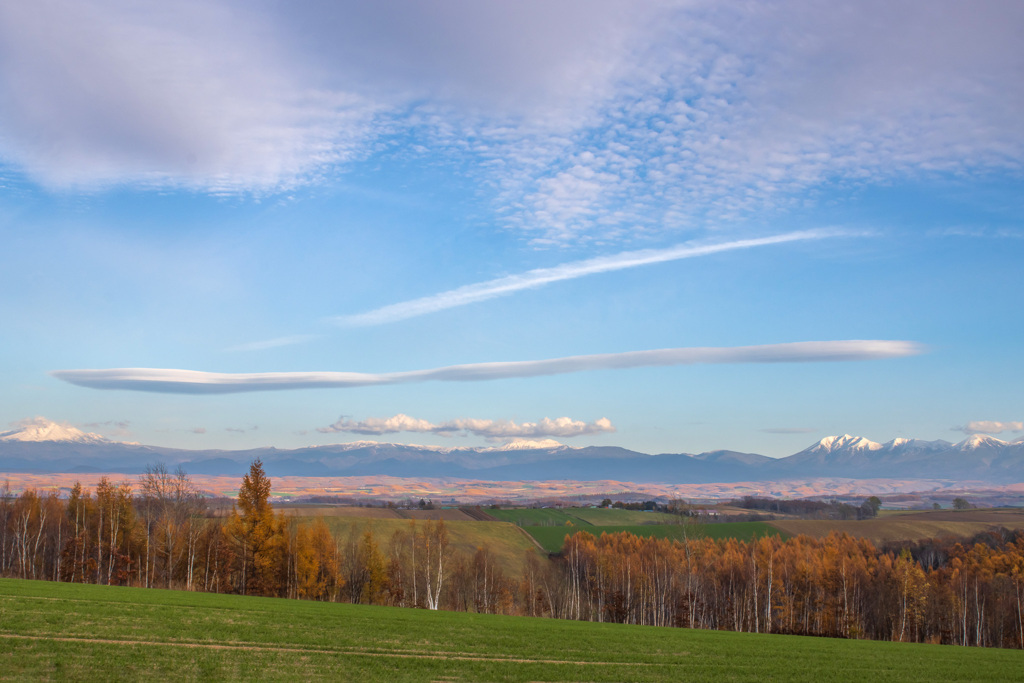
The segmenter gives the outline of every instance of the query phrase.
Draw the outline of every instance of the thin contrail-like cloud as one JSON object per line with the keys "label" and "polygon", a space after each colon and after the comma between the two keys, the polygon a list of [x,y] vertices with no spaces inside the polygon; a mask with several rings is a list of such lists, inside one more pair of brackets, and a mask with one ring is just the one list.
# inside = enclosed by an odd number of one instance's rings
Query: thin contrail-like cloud
{"label": "thin contrail-like cloud", "polygon": [[831,228],[790,232],[766,237],[715,243],[690,242],[663,249],[638,250],[563,264],[547,268],[539,268],[522,273],[468,285],[434,295],[389,305],[364,313],[331,317],[330,321],[343,326],[369,326],[398,321],[507,295],[521,290],[537,288],[551,283],[578,278],[588,275],[701,256],[722,252],[806,240],[814,240],[851,234]]}
{"label": "thin contrail-like cloud", "polygon": [[757,346],[676,348],[566,357],[545,360],[480,363],[421,370],[375,374],[351,372],[216,373],[175,369],[132,368],[52,371],[51,376],[77,385],[97,389],[116,389],[170,393],[210,394],[309,388],[339,388],[432,381],[474,381],[541,376],[585,371],[673,365],[741,363],[780,363],[858,361],[913,356],[924,352],[924,347],[916,342],[884,340],[847,340],[800,342]]}

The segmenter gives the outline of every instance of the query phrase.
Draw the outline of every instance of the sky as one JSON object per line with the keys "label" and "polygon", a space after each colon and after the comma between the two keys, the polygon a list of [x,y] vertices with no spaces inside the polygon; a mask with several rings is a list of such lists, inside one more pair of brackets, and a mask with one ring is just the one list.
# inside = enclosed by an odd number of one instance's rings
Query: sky
{"label": "sky", "polygon": [[0,432],[42,417],[114,439],[183,448],[297,447],[365,439],[450,446],[495,446],[512,439],[554,439],[571,446],[614,445],[649,453],[733,450],[787,456],[828,435],[850,433],[883,442],[898,437],[957,440],[976,432],[1013,440],[1024,436],[1021,293],[1024,289],[1024,5],[1019,2],[620,2],[611,0],[375,2],[0,0]]}

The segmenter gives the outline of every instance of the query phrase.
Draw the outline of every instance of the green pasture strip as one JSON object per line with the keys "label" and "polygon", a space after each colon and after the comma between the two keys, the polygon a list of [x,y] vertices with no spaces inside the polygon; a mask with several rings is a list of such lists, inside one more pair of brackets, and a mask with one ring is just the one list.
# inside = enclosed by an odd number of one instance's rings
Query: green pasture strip
{"label": "green pasture strip", "polygon": [[566,522],[571,522],[575,525],[587,525],[591,524],[575,514],[576,508],[561,509],[557,508],[517,508],[515,509],[486,509],[487,513],[500,520],[510,522],[522,527],[533,526],[565,526]]}
{"label": "green pasture strip", "polygon": [[[478,548],[486,546],[494,556],[495,561],[510,578],[517,578],[522,575],[527,553],[539,553],[534,545],[521,531],[511,524],[476,521],[445,521],[451,549],[471,556]],[[360,518],[345,516],[323,517],[329,529],[344,544],[352,532],[360,534],[369,529],[373,531],[375,539],[382,550],[387,550],[395,531],[408,532],[411,520]],[[292,517],[295,521],[312,522],[316,517]],[[416,521],[417,529],[425,529],[425,521]]]}
{"label": "green pasture strip", "polygon": [[505,681],[915,681],[1014,680],[1024,668],[1024,655],[1021,651],[750,634],[511,617],[154,590],[79,585],[2,579],[0,583],[0,680],[214,680]]}
{"label": "green pasture strip", "polygon": [[603,526],[626,525],[632,526],[639,525],[675,523],[678,519],[676,516],[662,512],[618,509],[614,508],[578,508],[571,511],[575,516],[596,526]]}
{"label": "green pasture strip", "polygon": [[784,538],[788,536],[764,522],[727,522],[721,523],[672,525],[658,524],[628,526],[524,527],[524,531],[529,532],[548,553],[555,553],[561,550],[566,535],[584,531],[599,537],[602,533],[614,533],[627,532],[643,537],[682,539],[685,533],[686,537],[733,538],[745,540],[767,535],[779,535]]}

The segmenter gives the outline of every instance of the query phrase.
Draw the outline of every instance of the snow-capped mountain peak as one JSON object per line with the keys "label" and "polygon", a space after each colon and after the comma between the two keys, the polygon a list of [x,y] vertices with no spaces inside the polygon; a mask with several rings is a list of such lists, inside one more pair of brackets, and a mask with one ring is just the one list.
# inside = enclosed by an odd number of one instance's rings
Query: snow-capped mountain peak
{"label": "snow-capped mountain peak", "polygon": [[898,437],[886,443],[882,446],[882,450],[886,452],[902,455],[915,454],[921,454],[931,452],[937,453],[948,449],[953,446],[950,442],[943,440],[938,440],[930,441],[917,439]]}
{"label": "snow-capped mountain peak", "polygon": [[0,440],[5,441],[38,442],[102,443],[111,443],[108,439],[94,433],[87,433],[69,425],[62,425],[43,418],[37,418],[24,424],[18,429],[0,433]]}
{"label": "snow-capped mountain peak", "polygon": [[515,440],[496,448],[495,450],[509,451],[522,450],[551,449],[565,448],[565,445],[553,439],[532,440],[524,439]]}
{"label": "snow-capped mountain peak", "polygon": [[997,447],[1006,446],[1007,442],[991,436],[982,434],[974,434],[954,446],[959,450],[975,450],[984,447]]}
{"label": "snow-capped mountain peak", "polygon": [[848,433],[841,436],[829,436],[822,439],[815,445],[807,449],[807,451],[817,453],[821,452],[828,453],[859,451],[875,451],[884,448],[881,444],[869,440],[863,437],[850,436]]}

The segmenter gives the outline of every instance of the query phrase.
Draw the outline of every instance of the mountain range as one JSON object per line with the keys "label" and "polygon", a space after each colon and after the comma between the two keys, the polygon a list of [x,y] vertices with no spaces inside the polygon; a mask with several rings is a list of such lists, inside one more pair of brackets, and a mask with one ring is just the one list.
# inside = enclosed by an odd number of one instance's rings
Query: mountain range
{"label": "mountain range", "polygon": [[797,453],[781,458],[724,450],[700,453],[646,454],[614,446],[569,447],[554,441],[518,441],[498,447],[481,448],[424,446],[366,441],[293,449],[261,448],[235,451],[174,449],[114,441],[70,427],[39,420],[26,427],[0,434],[0,473],[84,473],[93,472],[140,473],[149,465],[161,463],[172,469],[180,465],[188,474],[243,475],[252,460],[260,458],[271,476],[368,476],[383,475],[424,478],[459,478],[501,481],[538,480],[611,480],[674,484],[780,480],[817,477],[871,478],[918,478],[980,481],[1004,484],[1024,482],[1024,440],[1009,442],[977,433],[958,443],[897,438],[884,444],[849,435],[827,437]]}

